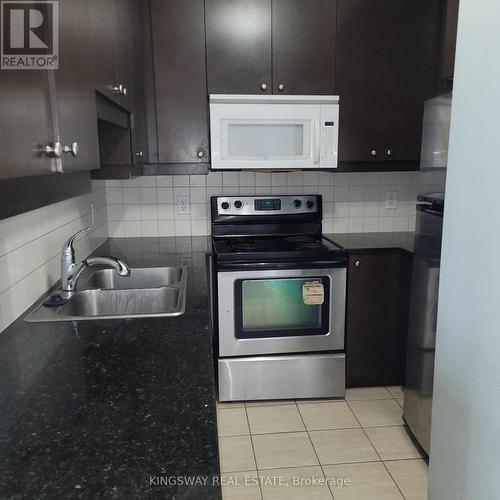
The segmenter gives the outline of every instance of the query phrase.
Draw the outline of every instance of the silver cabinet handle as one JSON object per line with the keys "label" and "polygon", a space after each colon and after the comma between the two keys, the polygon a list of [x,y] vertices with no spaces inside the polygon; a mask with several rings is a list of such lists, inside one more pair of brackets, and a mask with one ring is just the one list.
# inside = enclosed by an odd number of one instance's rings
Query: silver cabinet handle
{"label": "silver cabinet handle", "polygon": [[284,89],[284,84],[282,83],[281,82],[278,86],[278,90],[281,91],[285,90]]}
{"label": "silver cabinet handle", "polygon": [[72,146],[64,146],[62,149],[62,151],[66,154],[70,153],[73,157],[77,157],[79,153],[79,147],[77,142],[74,142],[70,145]]}
{"label": "silver cabinet handle", "polygon": [[389,157],[392,156],[393,152],[392,149],[388,149],[387,152],[387,154]]}
{"label": "silver cabinet handle", "polygon": [[61,158],[63,150],[62,146],[60,142],[55,142],[44,146],[43,151],[48,157],[53,158]]}
{"label": "silver cabinet handle", "polygon": [[123,84],[119,84],[112,87],[113,92],[116,94],[126,96],[127,94],[127,89]]}
{"label": "silver cabinet handle", "polygon": [[268,87],[266,83],[262,83],[260,87],[262,91],[266,91]]}
{"label": "silver cabinet handle", "polygon": [[377,155],[377,151],[374,149],[371,151],[371,155],[374,157]]}
{"label": "silver cabinet handle", "polygon": [[142,151],[139,151],[135,153],[135,156],[138,158],[143,158],[143,156],[144,156]]}
{"label": "silver cabinet handle", "polygon": [[355,260],[355,267],[358,268],[359,268],[361,263],[360,262],[358,259],[356,262]]}
{"label": "silver cabinet handle", "polygon": [[197,153],[197,157],[201,159],[202,158],[204,157],[205,153],[203,150],[198,150]]}

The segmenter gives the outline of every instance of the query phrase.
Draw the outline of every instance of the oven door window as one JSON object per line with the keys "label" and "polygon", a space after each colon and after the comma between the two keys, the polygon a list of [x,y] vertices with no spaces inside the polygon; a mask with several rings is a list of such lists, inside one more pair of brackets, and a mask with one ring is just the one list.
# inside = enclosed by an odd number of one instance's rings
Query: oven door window
{"label": "oven door window", "polygon": [[[263,279],[239,280],[235,283],[235,303],[236,338],[257,338],[291,336],[324,335],[329,333],[329,317],[330,289],[328,277],[301,278]],[[320,305],[309,305],[304,303],[303,294],[303,285],[311,280],[320,281],[324,287],[324,302]]]}

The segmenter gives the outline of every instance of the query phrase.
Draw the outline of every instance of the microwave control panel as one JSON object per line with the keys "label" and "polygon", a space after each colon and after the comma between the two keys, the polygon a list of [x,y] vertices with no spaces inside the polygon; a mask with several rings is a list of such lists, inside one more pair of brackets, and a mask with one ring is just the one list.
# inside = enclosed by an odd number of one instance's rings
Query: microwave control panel
{"label": "microwave control panel", "polygon": [[320,166],[326,168],[337,168],[338,132],[338,106],[322,106],[321,114],[320,133]]}

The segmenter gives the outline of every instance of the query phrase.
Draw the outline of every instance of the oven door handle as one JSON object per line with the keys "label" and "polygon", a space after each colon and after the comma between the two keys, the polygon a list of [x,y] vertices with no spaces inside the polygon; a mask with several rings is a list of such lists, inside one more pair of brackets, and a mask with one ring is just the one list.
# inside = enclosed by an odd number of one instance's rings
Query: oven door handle
{"label": "oven door handle", "polygon": [[263,262],[259,263],[251,262],[229,262],[219,261],[217,264],[217,271],[254,270],[269,270],[292,269],[310,269],[341,268],[347,268],[347,259],[339,259],[337,260],[327,260],[303,262],[299,262],[295,261],[289,262],[282,261],[278,262]]}

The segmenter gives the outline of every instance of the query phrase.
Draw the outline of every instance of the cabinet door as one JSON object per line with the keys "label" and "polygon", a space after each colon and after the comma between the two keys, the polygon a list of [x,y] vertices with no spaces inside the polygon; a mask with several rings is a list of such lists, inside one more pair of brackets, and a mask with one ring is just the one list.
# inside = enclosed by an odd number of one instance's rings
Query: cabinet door
{"label": "cabinet door", "polygon": [[433,0],[422,0],[418,2],[411,0],[384,0],[385,11],[382,34],[384,41],[384,110],[383,114],[384,134],[384,142],[381,160],[406,161],[418,161],[420,157],[424,101],[431,96],[435,87],[439,56],[440,3]]}
{"label": "cabinet door", "polygon": [[206,17],[207,71],[208,87],[209,93],[226,93],[247,94],[272,93],[271,30],[271,0],[206,0]]}
{"label": "cabinet door", "polygon": [[89,42],[91,35],[90,12],[90,0],[66,0],[59,4],[59,13],[60,59],[59,69],[55,71],[57,126],[61,145],[70,147],[76,142],[78,146],[78,156],[73,156],[70,152],[63,154],[62,165],[64,172],[95,169],[100,167],[97,121],[95,90],[95,77],[93,69],[92,48]]}
{"label": "cabinet door", "polygon": [[159,159],[160,163],[191,163],[208,161],[208,121],[207,110],[208,106],[206,82],[204,14],[204,0],[151,0],[151,12],[156,94]]}
{"label": "cabinet door", "polygon": [[53,135],[51,113],[51,101],[49,95],[49,77],[50,73],[44,70],[1,70],[0,83],[0,149],[2,153],[0,157],[0,179],[10,179],[29,176],[46,175],[54,172],[55,164],[42,151],[45,146],[55,141],[57,136]]}
{"label": "cabinet door", "polygon": [[273,46],[273,93],[296,94],[334,94],[335,86],[335,67],[337,12],[337,0],[310,0],[306,2],[302,0],[273,0],[272,5],[273,10],[272,14],[273,22],[272,30]]}
{"label": "cabinet door", "polygon": [[382,121],[383,103],[384,59],[381,27],[383,23],[384,10],[383,8],[384,0],[339,0],[338,7],[337,66],[336,74],[337,90],[340,100],[339,160],[346,162],[369,162],[378,161],[382,151],[383,136]]}
{"label": "cabinet door", "polygon": [[[145,70],[143,49],[142,22],[143,9],[148,9],[145,3],[139,0],[120,0],[116,8],[116,40],[117,44],[118,80],[126,90],[126,94],[118,96],[120,104],[132,113],[133,134],[133,161],[143,159],[146,149],[146,137],[144,83]],[[142,156],[135,156],[141,152]]]}
{"label": "cabinet door", "polygon": [[401,252],[355,255],[349,256],[346,331],[346,366],[347,382],[349,386],[380,385],[395,385],[403,383],[406,350],[411,262],[411,255]]}
{"label": "cabinet door", "polygon": [[119,84],[118,75],[118,67],[116,47],[116,31],[115,0],[90,0],[91,43],[95,77],[96,90],[102,93],[112,100],[118,100],[118,93],[112,89]]}

